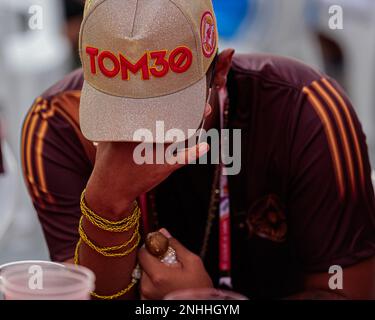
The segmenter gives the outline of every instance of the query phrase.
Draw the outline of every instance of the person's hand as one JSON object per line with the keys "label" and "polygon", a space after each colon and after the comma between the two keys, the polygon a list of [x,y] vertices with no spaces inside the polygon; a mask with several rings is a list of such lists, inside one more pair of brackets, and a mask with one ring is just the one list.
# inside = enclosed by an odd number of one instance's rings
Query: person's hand
{"label": "person's hand", "polygon": [[[179,164],[173,165],[166,164],[156,165],[137,165],[133,158],[133,153],[136,143],[100,143],[98,146],[96,162],[86,190],[85,197],[88,207],[102,217],[114,221],[119,221],[130,215],[133,211],[135,198],[148,191],[160,183],[172,173],[183,165]],[[94,271],[96,275],[96,288],[98,292],[109,293],[120,291],[130,283],[132,272],[136,264],[136,250],[123,258],[109,259],[99,254],[84,244],[80,250],[80,263]],[[132,231],[120,233],[108,232],[99,229],[86,219],[83,219],[83,228],[90,239],[102,247],[110,247],[129,241],[131,234],[136,235],[132,232],[138,232],[135,225]],[[189,163],[193,158],[199,157],[208,151],[208,144],[202,144],[191,149],[183,151],[177,155]],[[133,293],[126,294],[126,298],[134,298]]]}
{"label": "person's hand", "polygon": [[[95,165],[87,186],[86,199],[89,205],[94,204],[95,209],[104,212],[111,212],[112,216],[107,218],[113,218],[120,217],[127,208],[130,208],[135,199],[142,194],[149,191],[158,185],[176,170],[193,161],[201,157],[209,151],[209,145],[206,143],[201,143],[193,147],[179,151],[176,155],[166,155],[165,164],[149,164],[137,165],[133,158],[134,151],[139,143],[123,143],[103,142],[98,144]],[[210,105],[207,104],[205,115],[206,117],[210,115],[212,110]],[[154,155],[153,159],[156,159],[156,149],[154,144],[153,149]],[[168,157],[175,161],[176,164],[171,164],[173,161],[169,161]]]}
{"label": "person's hand", "polygon": [[200,257],[194,254],[187,249],[175,239],[170,237],[169,233],[164,228],[160,231],[169,238],[170,245],[176,252],[179,263],[175,265],[167,265],[163,263],[157,258],[153,256],[143,247],[139,252],[138,257],[140,265],[143,271],[140,286],[141,295],[143,299],[152,300],[161,300],[168,294],[175,291],[183,289],[212,288],[213,286],[212,281],[206,270]]}

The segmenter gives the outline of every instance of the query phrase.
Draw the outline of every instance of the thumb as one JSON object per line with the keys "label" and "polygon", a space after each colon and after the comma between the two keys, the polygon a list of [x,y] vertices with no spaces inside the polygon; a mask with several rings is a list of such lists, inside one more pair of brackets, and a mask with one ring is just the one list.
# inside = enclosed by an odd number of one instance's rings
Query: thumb
{"label": "thumb", "polygon": [[182,266],[187,265],[192,261],[190,260],[196,256],[184,246],[176,239],[171,236],[169,232],[165,229],[162,229],[158,232],[160,232],[169,239],[169,243],[172,248],[176,251],[177,260],[182,264]]}

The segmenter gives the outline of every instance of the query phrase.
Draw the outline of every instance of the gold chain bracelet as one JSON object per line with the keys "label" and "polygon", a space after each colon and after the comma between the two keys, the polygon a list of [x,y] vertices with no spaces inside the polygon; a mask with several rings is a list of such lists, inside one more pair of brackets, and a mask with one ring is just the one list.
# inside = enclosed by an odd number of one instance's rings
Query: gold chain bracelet
{"label": "gold chain bracelet", "polygon": [[[85,200],[86,189],[84,189],[81,195],[81,197],[80,204],[96,219],[103,222],[104,223],[110,225],[120,225],[126,223],[129,218],[129,217],[126,218],[120,221],[111,221],[104,218],[98,215],[89,208],[86,203]],[[136,200],[134,203],[135,206],[137,206]]]}
{"label": "gold chain bracelet", "polygon": [[103,300],[110,300],[117,299],[123,296],[129,292],[136,284],[138,281],[134,279],[132,279],[132,281],[128,287],[113,295],[108,296],[100,295],[94,292],[91,293],[91,297],[92,296],[95,298]]}
{"label": "gold chain bracelet", "polygon": [[[106,296],[97,294],[98,293],[92,292],[90,293],[92,297],[103,300],[112,300],[117,299],[125,295],[126,294],[137,284],[138,280],[134,278],[133,278],[131,282],[128,287],[122,290],[115,294]],[[80,238],[78,242],[75,251],[74,262],[77,266],[79,263],[79,250],[80,246],[82,243],[82,239]]]}
{"label": "gold chain bracelet", "polygon": [[[87,236],[83,229],[82,222],[82,216],[79,225],[79,233],[82,240],[92,249],[98,253],[104,256],[109,257],[123,257],[128,255],[136,249],[140,243],[141,237],[139,233],[139,222],[137,222],[136,230],[134,232],[132,238],[125,243],[121,245],[110,247],[100,247],[95,245]],[[122,249],[126,247],[131,244],[134,240],[135,239],[137,239],[132,247],[124,252],[118,253],[111,253],[108,251],[117,251]]]}
{"label": "gold chain bracelet", "polygon": [[[136,200],[134,203],[134,208],[131,215],[120,221],[110,221],[98,215],[88,207],[85,201],[85,195],[86,189],[82,193],[80,203],[82,214],[79,224],[79,229],[78,229],[80,237],[75,249],[74,262],[77,266],[79,263],[79,249],[82,243],[83,242],[96,252],[107,257],[123,257],[132,253],[139,245],[141,238],[139,231],[141,212]],[[109,247],[100,247],[94,244],[87,236],[83,228],[83,219],[85,216],[92,224],[105,231],[114,232],[119,232],[117,233],[128,231],[135,226],[135,229],[131,238],[125,243],[121,245]],[[134,276],[128,287],[115,294],[108,296],[100,295],[94,292],[91,292],[91,296],[98,299],[107,300],[111,300],[119,298],[129,292],[134,287],[138,280]],[[124,252],[117,253],[113,253],[113,251],[118,251],[123,249],[130,245],[133,241],[134,242],[133,246]]]}
{"label": "gold chain bracelet", "polygon": [[106,231],[113,232],[117,232],[119,233],[127,231],[132,228],[135,224],[141,217],[141,211],[135,200],[134,204],[134,208],[132,214],[128,217],[127,217],[120,221],[111,221],[104,218],[98,215],[90,209],[87,205],[85,201],[85,196],[86,188],[82,193],[80,203],[81,210],[83,215],[93,224],[99,228]]}
{"label": "gold chain bracelet", "polygon": [[141,212],[138,206],[137,206],[132,215],[130,216],[125,224],[117,226],[112,226],[104,223],[94,218],[89,212],[84,209],[86,208],[81,207],[81,211],[83,215],[86,218],[94,225],[99,228],[105,231],[112,232],[121,233],[127,231],[129,231],[139,220],[141,216]]}

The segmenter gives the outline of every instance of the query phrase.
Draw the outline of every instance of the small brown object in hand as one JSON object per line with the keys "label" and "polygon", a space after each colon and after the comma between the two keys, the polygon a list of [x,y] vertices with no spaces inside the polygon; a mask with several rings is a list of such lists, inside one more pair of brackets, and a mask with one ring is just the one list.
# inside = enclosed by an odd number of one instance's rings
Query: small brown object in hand
{"label": "small brown object in hand", "polygon": [[167,252],[169,247],[169,240],[162,233],[158,232],[152,232],[154,233],[149,233],[146,238],[145,244],[147,249],[149,253],[158,258],[162,258]]}

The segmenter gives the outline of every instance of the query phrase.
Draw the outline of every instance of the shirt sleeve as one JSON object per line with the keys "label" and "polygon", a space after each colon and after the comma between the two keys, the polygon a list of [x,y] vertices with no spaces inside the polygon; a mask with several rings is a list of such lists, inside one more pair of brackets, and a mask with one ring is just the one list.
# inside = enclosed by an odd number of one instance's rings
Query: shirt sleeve
{"label": "shirt sleeve", "polygon": [[[69,99],[65,96],[59,103],[58,99],[49,101],[38,98],[28,114],[23,125],[21,146],[22,156],[22,165],[25,181],[34,206],[37,212],[42,227],[52,260],[60,262],[73,258],[76,244],[79,238],[78,231],[78,225],[80,214],[79,202],[81,193],[85,187],[92,170],[92,164],[79,137],[79,130],[77,119],[73,119],[64,109],[63,105],[69,103]],[[78,104],[69,106],[78,108]]]}
{"label": "shirt sleeve", "polygon": [[374,194],[371,178],[371,173],[365,135],[349,100],[336,82],[328,79],[321,79],[304,88],[301,94],[300,111],[297,115],[292,147],[291,168],[289,203],[289,220],[291,236],[296,244],[296,251],[306,272],[326,272],[331,265],[346,267],[375,255],[375,215]]}

